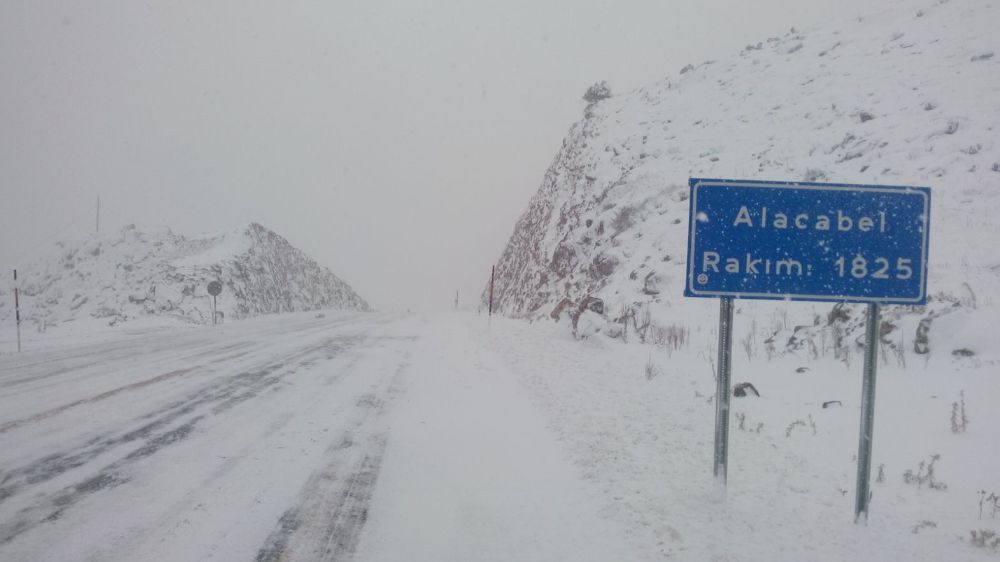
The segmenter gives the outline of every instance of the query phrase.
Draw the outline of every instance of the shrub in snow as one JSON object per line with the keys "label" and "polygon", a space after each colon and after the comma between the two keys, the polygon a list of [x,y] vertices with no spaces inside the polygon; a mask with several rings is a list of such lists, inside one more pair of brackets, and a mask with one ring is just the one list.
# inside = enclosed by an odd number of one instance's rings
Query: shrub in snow
{"label": "shrub in snow", "polygon": [[646,378],[651,381],[654,378],[661,372],[658,367],[653,360],[650,353],[644,370]]}
{"label": "shrub in snow", "polygon": [[1000,548],[1000,537],[998,537],[996,532],[988,529],[982,529],[978,531],[974,530],[970,531],[971,537],[970,543],[974,546],[982,548],[991,548],[995,550]]}
{"label": "shrub in snow", "polygon": [[827,178],[827,174],[822,170],[812,168],[808,168],[805,172],[803,177],[803,181],[814,182],[823,180]]}
{"label": "shrub in snow", "polygon": [[636,209],[627,205],[619,208],[618,211],[611,224],[617,234],[633,226],[636,221]]}
{"label": "shrub in snow", "polygon": [[738,422],[738,429],[742,431],[752,432],[760,434],[764,425],[761,421],[757,423],[753,430],[748,430],[746,423],[746,414],[741,412],[736,414],[735,416]]}
{"label": "shrub in snow", "polygon": [[786,437],[790,437],[792,433],[795,428],[801,426],[805,428],[806,424],[803,420],[797,419],[790,423],[786,428]]}
{"label": "shrub in snow", "polygon": [[951,414],[951,429],[953,433],[965,432],[967,427],[968,419],[966,413],[964,398],[964,389],[960,393],[960,402],[953,402]]}
{"label": "shrub in snow", "polygon": [[759,397],[760,395],[756,388],[755,388],[753,384],[747,382],[735,384],[733,391],[733,396],[738,397],[746,397],[751,395]]}
{"label": "shrub in snow", "polygon": [[652,336],[652,343],[667,350],[669,357],[673,351],[678,350],[689,343],[689,330],[682,326],[672,324],[668,326],[663,326],[654,323],[651,328]]}
{"label": "shrub in snow", "polygon": [[600,81],[589,87],[582,98],[590,104],[595,103],[604,99],[610,98],[612,94],[609,84],[605,81]]}
{"label": "shrub in snow", "polygon": [[979,498],[979,519],[981,520],[983,516],[983,510],[984,504],[990,506],[992,510],[991,514],[991,518],[996,518],[1000,510],[1000,497],[994,492],[989,494],[988,496],[985,490],[980,490],[977,494]]}
{"label": "shrub in snow", "polygon": [[919,489],[926,483],[929,488],[937,490],[946,490],[948,485],[937,480],[935,473],[935,464],[940,458],[939,454],[930,455],[929,462],[921,461],[918,466],[918,470],[915,474],[912,469],[908,469],[904,472],[903,477],[905,483],[916,485]]}

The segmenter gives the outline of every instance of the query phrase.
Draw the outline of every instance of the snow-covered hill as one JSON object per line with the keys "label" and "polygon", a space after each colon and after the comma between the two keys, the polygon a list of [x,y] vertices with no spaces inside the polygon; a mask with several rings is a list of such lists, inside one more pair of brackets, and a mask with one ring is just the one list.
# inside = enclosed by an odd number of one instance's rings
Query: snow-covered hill
{"label": "snow-covered hill", "polygon": [[[497,264],[495,305],[504,314],[533,318],[547,316],[565,297],[577,302],[590,295],[604,299],[608,319],[648,306],[661,324],[684,318],[715,318],[714,300],[683,299],[689,177],[707,177],[932,186],[933,199],[928,307],[911,309],[896,307],[885,313],[913,339],[918,322],[958,309],[992,308],[994,295],[1000,294],[1000,223],[994,219],[1000,209],[1000,38],[994,29],[1000,20],[1000,4],[983,0],[941,1],[919,10],[897,6],[826,29],[796,30],[750,45],[731,58],[686,66],[677,74],[645,88],[589,103],[584,118],[573,126]],[[776,330],[794,331],[795,326],[839,317],[852,331],[860,322],[850,309],[832,316],[829,304],[788,307],[805,318],[778,323]],[[743,303],[743,308],[769,305]]]}
{"label": "snow-covered hill", "polygon": [[[369,306],[350,286],[277,234],[255,222],[244,229],[204,238],[188,238],[166,230],[144,231],[130,225],[119,232],[76,242],[60,242],[56,252],[19,269],[22,322],[28,329],[42,331],[54,326],[97,323],[112,325],[135,319],[152,317],[198,323],[212,323],[212,299],[207,292],[208,282],[218,279],[224,286],[217,302],[220,319],[244,318],[262,314],[319,309],[343,309],[370,310]],[[0,320],[9,325],[14,316],[11,279],[6,279],[0,291]]]}

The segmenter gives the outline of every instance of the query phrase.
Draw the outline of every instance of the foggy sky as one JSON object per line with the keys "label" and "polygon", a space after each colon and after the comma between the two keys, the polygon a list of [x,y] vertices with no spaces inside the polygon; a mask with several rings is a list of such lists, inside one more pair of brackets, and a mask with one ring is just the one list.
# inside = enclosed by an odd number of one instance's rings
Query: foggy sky
{"label": "foggy sky", "polygon": [[607,80],[618,93],[676,74],[684,64],[731,56],[744,46],[798,28],[871,12],[867,0],[578,1],[395,2],[184,0],[168,2],[6,0],[0,8],[0,267],[6,271],[62,238],[93,233],[96,196],[101,196],[103,233],[134,222],[141,227],[166,226],[187,235],[234,229],[255,220],[274,230],[339,275],[377,308],[428,310],[449,307],[457,288],[466,306],[477,298],[515,223],[536,190],[568,127],[583,115],[582,93],[595,81]]}

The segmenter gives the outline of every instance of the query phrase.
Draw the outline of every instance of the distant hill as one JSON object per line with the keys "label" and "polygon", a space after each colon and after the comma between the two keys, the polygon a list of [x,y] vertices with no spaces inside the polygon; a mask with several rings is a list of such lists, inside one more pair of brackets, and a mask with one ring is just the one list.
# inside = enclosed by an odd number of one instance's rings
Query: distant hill
{"label": "distant hill", "polygon": [[[153,316],[193,323],[211,323],[212,300],[207,291],[208,282],[218,279],[224,286],[217,303],[221,319],[237,319],[273,313],[320,309],[370,310],[370,306],[349,285],[277,234],[256,222],[241,230],[204,238],[190,238],[175,234],[169,230],[143,231],[132,225],[118,232],[73,243],[58,243],[56,252],[20,269],[22,324],[41,330],[69,322],[97,319],[112,326],[138,318]],[[14,313],[9,280],[0,291],[0,320],[12,320]]]}

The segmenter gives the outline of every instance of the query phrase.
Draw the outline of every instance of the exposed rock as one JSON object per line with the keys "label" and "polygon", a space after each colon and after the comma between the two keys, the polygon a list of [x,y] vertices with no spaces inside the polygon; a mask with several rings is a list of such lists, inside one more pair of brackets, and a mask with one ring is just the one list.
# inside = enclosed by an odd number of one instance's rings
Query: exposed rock
{"label": "exposed rock", "polygon": [[575,319],[573,335],[579,339],[584,339],[601,332],[607,324],[606,320],[599,314],[590,310],[585,310]]}
{"label": "exposed rock", "polygon": [[579,309],[581,313],[586,310],[589,310],[603,316],[605,313],[605,305],[603,300],[599,298],[591,296],[588,296],[581,301]]}
{"label": "exposed rock", "polygon": [[557,322],[565,316],[573,317],[573,310],[576,305],[573,301],[565,297],[550,313],[550,317]]}
{"label": "exposed rock", "polygon": [[914,352],[918,354],[925,354],[929,353],[929,331],[933,318],[928,317],[920,320],[916,333],[914,341]]}

